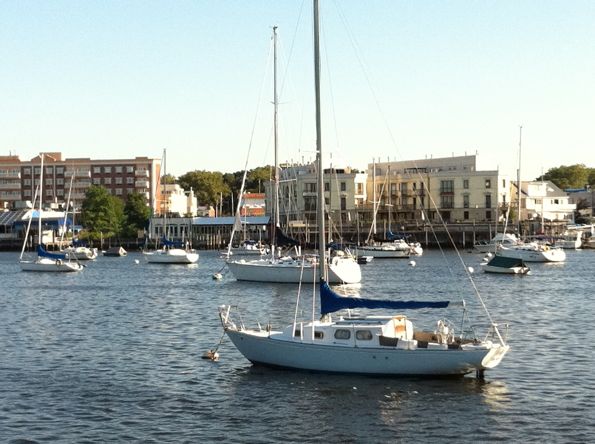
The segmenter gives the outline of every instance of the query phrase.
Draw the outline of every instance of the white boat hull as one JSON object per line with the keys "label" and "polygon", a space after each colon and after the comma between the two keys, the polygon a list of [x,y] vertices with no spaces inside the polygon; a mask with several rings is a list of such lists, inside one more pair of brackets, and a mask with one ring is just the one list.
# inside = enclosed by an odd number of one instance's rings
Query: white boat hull
{"label": "white boat hull", "polygon": [[97,249],[95,248],[79,247],[74,249],[67,249],[61,252],[67,256],[65,257],[69,259],[82,260],[95,260],[97,257]]}
{"label": "white boat hull", "polygon": [[[231,261],[227,261],[228,268],[237,280],[244,281],[281,283],[294,283],[319,281],[319,271],[318,266],[309,261],[304,262],[302,267],[302,261],[296,260],[281,260],[277,261],[265,260],[251,260],[247,261],[243,260]],[[334,284],[352,284],[361,282],[361,269],[358,263],[354,260],[350,258],[334,258],[329,265],[328,274],[328,282]]]}
{"label": "white boat hull", "polygon": [[160,250],[148,253],[144,253],[146,259],[148,263],[171,264],[193,264],[197,262],[199,258],[199,254],[194,252],[190,252],[180,249],[170,249],[166,250]]}
{"label": "white boat hull", "polygon": [[492,266],[485,264],[483,267],[484,272],[490,273],[505,274],[529,274],[530,272],[527,267],[509,267],[511,268],[505,267]]}
{"label": "white boat hull", "polygon": [[84,267],[78,263],[46,258],[42,258],[32,261],[21,261],[20,263],[22,271],[49,272],[73,272],[82,271]]}
{"label": "white boat hull", "polygon": [[563,262],[566,258],[566,254],[563,250],[558,248],[538,249],[532,249],[516,247],[509,248],[502,247],[498,251],[498,256],[520,259],[526,262]]}
{"label": "white boat hull", "polygon": [[387,249],[379,247],[358,247],[356,251],[358,256],[370,256],[374,258],[410,258],[410,248],[404,249]]}
{"label": "white boat hull", "polygon": [[486,347],[473,347],[455,350],[445,349],[425,349],[407,350],[390,347],[366,347],[318,345],[312,342],[276,339],[267,332],[237,331],[229,329],[225,331],[238,350],[250,361],[255,364],[292,369],[312,371],[382,375],[463,375],[473,371],[493,368],[499,363],[508,350],[508,346],[494,345],[490,348]]}

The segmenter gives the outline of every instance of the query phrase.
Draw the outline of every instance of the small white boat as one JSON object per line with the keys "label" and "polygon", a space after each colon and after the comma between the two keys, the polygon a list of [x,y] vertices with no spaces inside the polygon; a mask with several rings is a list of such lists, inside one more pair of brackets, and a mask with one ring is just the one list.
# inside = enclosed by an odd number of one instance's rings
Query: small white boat
{"label": "small white boat", "polygon": [[400,240],[390,242],[383,242],[357,247],[356,252],[358,256],[371,256],[374,258],[409,258],[411,254],[411,249],[407,242]]}
{"label": "small white boat", "polygon": [[568,231],[563,234],[561,238],[555,240],[555,246],[565,249],[580,249],[582,245],[582,231],[576,230]]}
{"label": "small white boat", "polygon": [[223,255],[242,256],[255,256],[257,255],[262,256],[268,254],[269,249],[265,247],[258,242],[253,240],[245,240],[237,247],[232,247],[229,249],[222,252]]}
{"label": "small white boat", "polygon": [[37,252],[37,257],[33,260],[25,260],[21,259],[20,264],[22,271],[49,272],[73,272],[82,271],[84,267],[77,262],[73,262],[66,258],[64,254],[58,253],[53,253],[46,251],[42,245],[38,245]]}
{"label": "small white boat", "polygon": [[481,264],[484,272],[490,273],[507,274],[530,274],[530,268],[526,265],[522,259],[504,257],[496,255],[486,262]]}
{"label": "small white boat", "polygon": [[492,239],[491,241],[479,241],[474,244],[474,252],[479,253],[495,253],[497,246],[502,245],[506,247],[515,246],[519,244],[520,242],[516,235],[507,233],[497,233]]}
{"label": "small white boat", "polygon": [[144,256],[148,263],[169,264],[193,264],[197,262],[199,258],[199,254],[193,250],[188,250],[177,248],[162,247],[162,249],[151,252],[143,252]]}
{"label": "small white boat", "polygon": [[535,242],[525,243],[507,247],[503,246],[499,247],[496,255],[503,257],[521,259],[526,262],[564,262],[566,259],[566,254],[564,250]]}
{"label": "small white boat", "polygon": [[127,255],[127,251],[121,246],[117,247],[116,245],[116,247],[112,247],[107,250],[103,252],[103,256],[114,257],[120,257],[125,256]]}
{"label": "small white boat", "polygon": [[97,248],[91,248],[83,246],[70,246],[61,251],[67,256],[65,257],[69,259],[84,260],[94,260],[98,257],[98,252]]}
{"label": "small white boat", "polygon": [[[231,260],[226,262],[228,268],[237,280],[244,281],[282,283],[299,283],[304,280],[311,282],[318,277],[319,262],[317,256],[307,256],[303,258],[294,258],[288,256],[274,259],[248,260],[241,259],[237,260]],[[329,272],[328,281],[334,284],[355,284],[361,282],[361,269],[355,258],[338,250],[332,258],[327,258]]]}

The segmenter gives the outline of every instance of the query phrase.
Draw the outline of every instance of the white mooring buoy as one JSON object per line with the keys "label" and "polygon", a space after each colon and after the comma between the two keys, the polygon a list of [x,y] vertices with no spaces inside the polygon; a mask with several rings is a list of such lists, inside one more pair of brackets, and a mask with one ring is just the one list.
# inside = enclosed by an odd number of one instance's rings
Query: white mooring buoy
{"label": "white mooring buoy", "polygon": [[474,273],[474,268],[471,266],[470,266],[466,269],[468,269],[469,273]]}
{"label": "white mooring buoy", "polygon": [[221,280],[223,276],[222,275],[221,273],[214,273],[212,277],[215,280]]}
{"label": "white mooring buoy", "polygon": [[416,265],[416,261],[412,260],[408,263],[411,267],[415,267]]}
{"label": "white mooring buoy", "polygon": [[134,262],[135,264],[139,264],[141,262],[137,259],[135,259]]}

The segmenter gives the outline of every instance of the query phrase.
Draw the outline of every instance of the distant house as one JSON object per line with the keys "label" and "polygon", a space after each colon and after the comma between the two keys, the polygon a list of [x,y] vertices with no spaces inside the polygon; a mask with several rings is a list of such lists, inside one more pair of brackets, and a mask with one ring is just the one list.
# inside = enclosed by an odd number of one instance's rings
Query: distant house
{"label": "distant house", "polygon": [[576,203],[571,203],[569,195],[558,187],[551,181],[526,181],[521,183],[521,220],[542,220],[556,222],[573,222],[576,209]]}

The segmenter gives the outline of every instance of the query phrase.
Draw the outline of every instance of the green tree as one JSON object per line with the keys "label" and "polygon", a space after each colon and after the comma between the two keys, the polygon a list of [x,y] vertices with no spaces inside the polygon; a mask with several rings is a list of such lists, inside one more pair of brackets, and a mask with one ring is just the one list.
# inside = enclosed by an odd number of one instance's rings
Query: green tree
{"label": "green tree", "polygon": [[161,177],[161,184],[173,184],[177,183],[177,181],[176,177],[170,174],[166,174]]}
{"label": "green tree", "polygon": [[124,224],[124,203],[118,198],[109,194],[108,190],[100,186],[91,186],[86,192],[86,196],[82,205],[82,223],[87,233],[87,237],[93,240],[98,240],[112,237],[119,236]]}
{"label": "green tree", "polygon": [[222,172],[213,172],[196,170],[186,173],[178,178],[178,182],[183,189],[188,190],[192,188],[200,204],[217,205],[220,199],[221,195],[226,198],[231,194],[231,187],[224,181]]}
{"label": "green tree", "polygon": [[589,170],[588,181],[589,185],[594,186],[595,186],[595,168],[590,168]]}
{"label": "green tree", "polygon": [[588,184],[591,177],[590,174],[592,170],[588,168],[583,164],[577,164],[568,166],[563,165],[555,168],[550,168],[543,176],[543,180],[549,180],[562,189],[577,188],[581,188]]}
{"label": "green tree", "polygon": [[127,196],[127,200],[124,207],[125,221],[125,226],[123,231],[123,235],[128,238],[133,238],[137,236],[137,232],[145,228],[151,215],[151,210],[146,204],[144,196],[139,193],[132,193]]}

